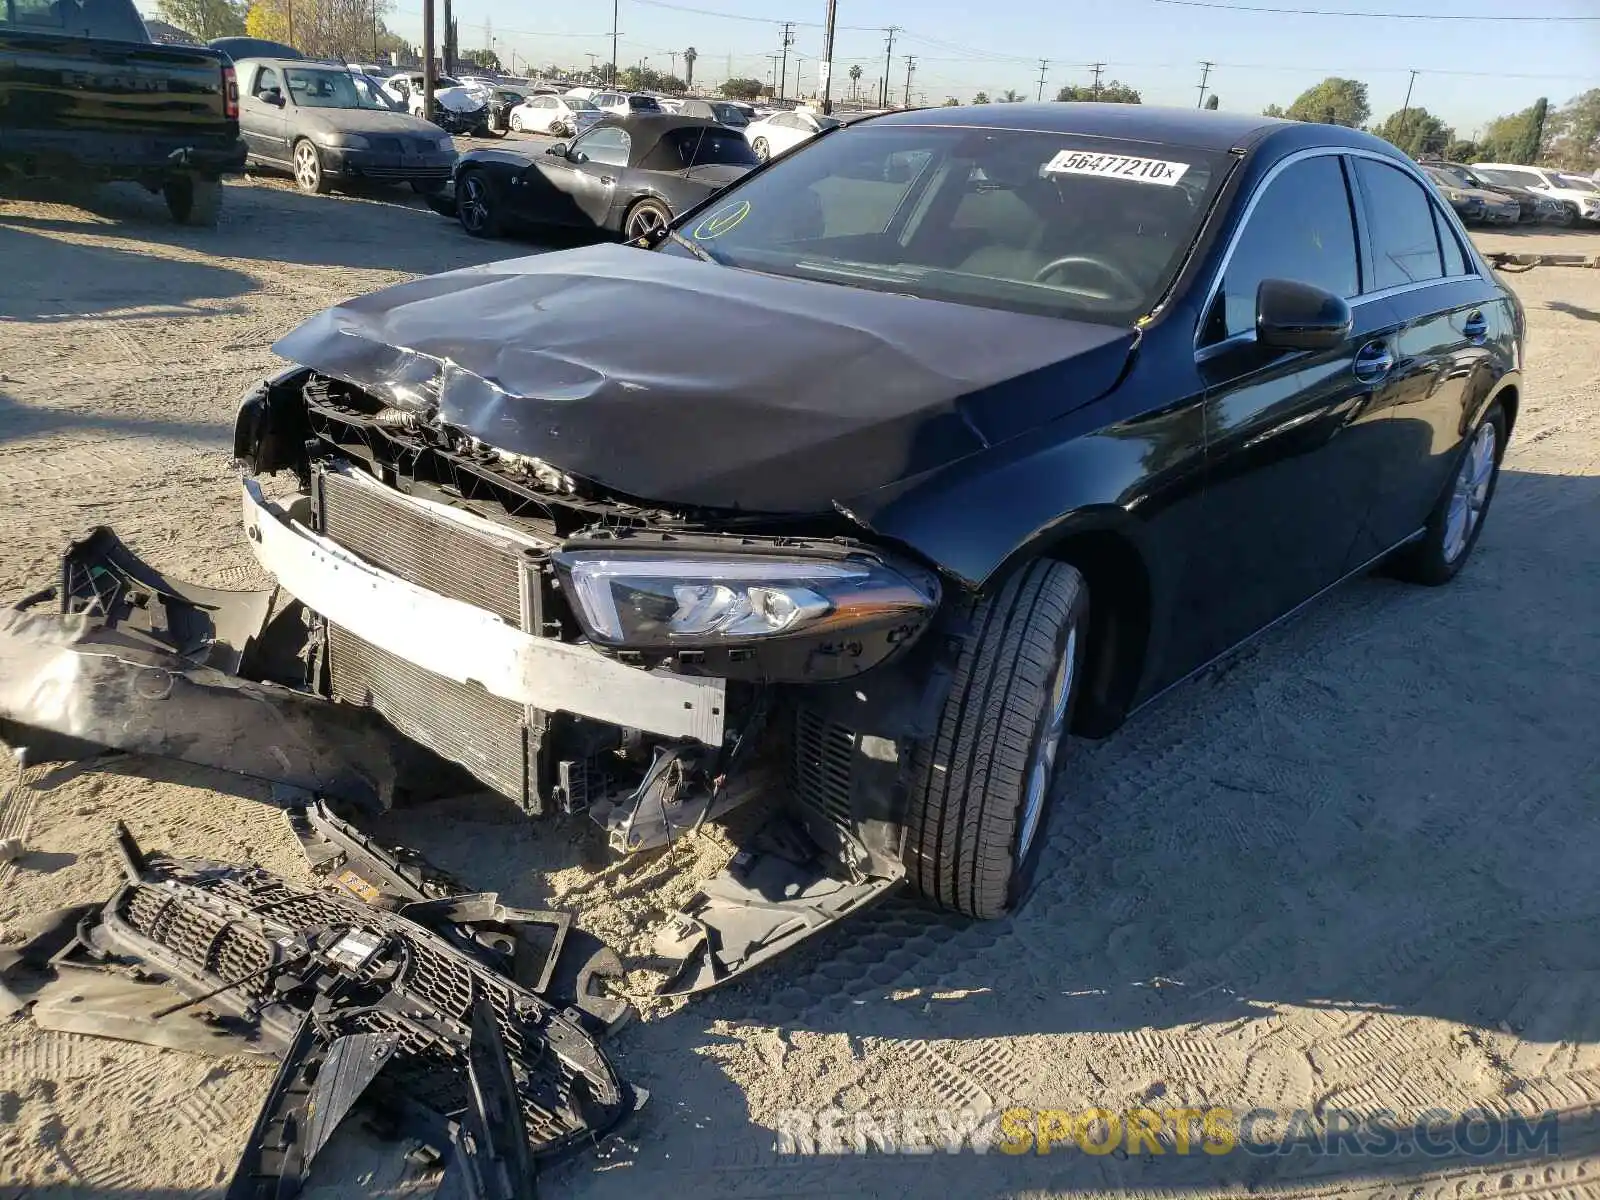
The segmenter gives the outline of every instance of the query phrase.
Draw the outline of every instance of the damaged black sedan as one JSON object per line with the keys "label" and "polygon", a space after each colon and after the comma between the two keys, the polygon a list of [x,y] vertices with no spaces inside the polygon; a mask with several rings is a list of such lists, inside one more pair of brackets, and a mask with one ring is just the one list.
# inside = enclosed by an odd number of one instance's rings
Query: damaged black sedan
{"label": "damaged black sedan", "polygon": [[[1413,164],[1377,138],[1333,127],[1121,106],[1012,106],[890,114],[821,135],[648,238],[649,250],[606,245],[503,262],[395,286],[316,316],[274,347],[295,366],[245,396],[236,451],[254,473],[295,472],[304,497],[284,506],[246,480],[243,521],[258,558],[308,610],[310,688],[381,712],[393,726],[533,812],[589,811],[623,852],[664,844],[747,799],[774,805],[763,829],[663,938],[685,963],[673,989],[703,987],[751,965],[904,879],[933,902],[979,918],[1002,915],[1023,901],[1036,868],[1067,734],[1107,735],[1138,706],[1340,580],[1377,564],[1422,583],[1447,582],[1473,552],[1517,412],[1523,315]],[[667,310],[719,332],[715,353],[658,325]]]}

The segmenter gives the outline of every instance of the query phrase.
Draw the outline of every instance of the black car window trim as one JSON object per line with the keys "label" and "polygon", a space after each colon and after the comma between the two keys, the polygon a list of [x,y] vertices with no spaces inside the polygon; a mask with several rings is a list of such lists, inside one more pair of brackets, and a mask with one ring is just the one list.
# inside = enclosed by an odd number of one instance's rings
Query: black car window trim
{"label": "black car window trim", "polygon": [[[1194,339],[1195,362],[1201,362],[1256,338],[1252,329],[1220,341],[1202,345],[1206,316],[1214,304],[1229,265],[1254,209],[1269,185],[1293,163],[1316,157],[1367,158],[1400,170],[1422,186],[1432,203],[1431,193],[1419,171],[1387,155],[1357,147],[1320,146],[1295,151],[1279,160],[1263,175],[1248,200],[1197,312]],[[1374,291],[1365,291],[1347,301],[1352,309],[1401,294],[1483,276],[1484,266],[1475,246],[1462,233],[1453,210],[1442,215],[1462,243],[1473,270],[1468,275],[1409,282]],[[1370,256],[1371,239],[1365,209],[1365,199],[1356,173],[1343,163],[1354,206],[1362,286],[1373,277]]]}

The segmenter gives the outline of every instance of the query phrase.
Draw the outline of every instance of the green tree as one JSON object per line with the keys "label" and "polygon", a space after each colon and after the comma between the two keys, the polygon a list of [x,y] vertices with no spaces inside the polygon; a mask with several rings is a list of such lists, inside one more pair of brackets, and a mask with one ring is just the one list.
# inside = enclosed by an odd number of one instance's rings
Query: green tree
{"label": "green tree", "polygon": [[957,98],[953,97],[947,97],[942,106],[949,107],[960,106],[960,102]]}
{"label": "green tree", "polygon": [[1008,89],[1000,98],[1000,103],[1010,103],[1021,102],[1024,98],[1023,94],[1013,89]]}
{"label": "green tree", "polygon": [[764,90],[764,84],[759,80],[751,78],[736,78],[726,80],[721,84],[719,89],[722,95],[729,98],[749,101],[757,99],[761,96]]}
{"label": "green tree", "polygon": [[851,97],[854,101],[859,99],[859,82],[863,74],[863,69],[860,64],[854,64],[849,68],[848,76],[851,82]]}
{"label": "green tree", "polygon": [[972,104],[988,104],[991,102],[986,92],[979,91],[973,98]]}
{"label": "green tree", "polygon": [[383,23],[382,16],[394,10],[392,0],[251,0],[245,21],[246,35],[286,43],[313,57],[364,59],[371,57],[375,40],[381,50],[387,41],[392,47],[395,38]]}
{"label": "green tree", "polygon": [[1091,102],[1141,104],[1141,95],[1139,91],[1119,81],[1113,79],[1100,86],[1098,90],[1091,86],[1067,85],[1058,90],[1056,97],[1057,102]]}
{"label": "green tree", "polygon": [[1283,119],[1288,118],[1288,113],[1283,107],[1276,104],[1269,104],[1263,111],[1262,115],[1271,118]]}
{"label": "green tree", "polygon": [[1481,150],[1489,161],[1536,164],[1541,156],[1548,111],[1548,101],[1542,98],[1529,108],[1499,117],[1489,123],[1481,140]]}
{"label": "green tree", "polygon": [[1360,128],[1366,125],[1371,115],[1366,84],[1359,81],[1330,76],[1301,94],[1289,107],[1286,114],[1290,119]]}
{"label": "green tree", "polygon": [[1217,111],[1220,106],[1220,97],[1214,92],[1209,95],[1204,104],[1204,108],[1211,111]]}
{"label": "green tree", "polygon": [[494,51],[486,48],[482,49],[466,50],[461,52],[460,59],[464,63],[485,71],[501,72],[502,68],[500,61]]}
{"label": "green tree", "polygon": [[648,91],[681,92],[687,90],[683,81],[676,77],[649,67],[640,68],[635,66],[621,69],[618,75],[618,87],[628,91]]}
{"label": "green tree", "polygon": [[159,14],[163,19],[205,41],[224,36],[242,36],[245,32],[246,4],[233,0],[158,0],[156,7]]}
{"label": "green tree", "polygon": [[1408,110],[1401,110],[1391,114],[1379,125],[1371,131],[1413,158],[1441,154],[1455,139],[1455,131],[1423,107],[1413,107]]}
{"label": "green tree", "polygon": [[1469,163],[1482,160],[1482,155],[1477,144],[1470,140],[1456,140],[1447,144],[1442,156],[1449,161],[1460,163]]}
{"label": "green tree", "polygon": [[1600,162],[1600,88],[1585,91],[1551,114],[1546,131],[1546,152],[1550,161],[1557,165],[1571,170],[1592,171]]}

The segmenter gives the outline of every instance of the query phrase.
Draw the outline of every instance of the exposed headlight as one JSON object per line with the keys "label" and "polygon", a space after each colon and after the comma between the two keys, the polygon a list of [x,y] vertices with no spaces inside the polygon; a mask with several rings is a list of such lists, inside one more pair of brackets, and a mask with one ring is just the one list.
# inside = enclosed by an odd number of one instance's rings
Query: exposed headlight
{"label": "exposed headlight", "polygon": [[[748,649],[801,643],[815,652],[757,672],[771,678],[850,675],[875,665],[920,633],[938,605],[940,590],[935,575],[904,563],[892,565],[868,554],[833,557],[725,556],[710,554],[654,554],[582,549],[560,553],[554,558],[578,618],[592,642],[603,648],[641,651],[662,659],[683,651]],[[720,660],[705,660],[706,670],[717,670]],[[809,661],[820,654],[828,659],[824,665]]]}
{"label": "exposed headlight", "polygon": [[311,135],[318,143],[326,147],[335,148],[364,150],[370,148],[369,140],[362,135],[347,133],[329,132],[327,133],[315,133]]}

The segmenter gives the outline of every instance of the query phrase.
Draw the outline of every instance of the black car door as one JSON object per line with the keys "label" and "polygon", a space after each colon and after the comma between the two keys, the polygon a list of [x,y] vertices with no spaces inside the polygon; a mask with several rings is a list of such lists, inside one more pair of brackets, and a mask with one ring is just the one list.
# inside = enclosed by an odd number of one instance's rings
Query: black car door
{"label": "black car door", "polygon": [[631,140],[627,130],[617,125],[599,125],[573,141],[564,155],[542,155],[535,165],[552,187],[568,200],[563,213],[553,213],[548,217],[535,215],[538,219],[603,226],[611,212],[620,178],[627,169]]}
{"label": "black car door", "polygon": [[1466,431],[1465,422],[1495,379],[1492,331],[1500,326],[1493,310],[1500,300],[1499,286],[1483,276],[1462,244],[1455,225],[1421,181],[1398,163],[1356,156],[1352,162],[1370,263],[1367,290],[1380,296],[1396,317],[1395,365],[1375,401],[1374,410],[1387,417],[1373,499],[1361,538],[1346,565],[1351,570],[1420,530],[1451,474]]}
{"label": "black car door", "polygon": [[[1213,654],[1225,650],[1340,578],[1370,501],[1379,458],[1373,400],[1393,365],[1394,317],[1380,298],[1361,303],[1360,259],[1347,171],[1341,157],[1333,151],[1293,158],[1266,179],[1253,197],[1203,321],[1197,356],[1206,391],[1207,486],[1204,614],[1197,614]],[[1256,288],[1269,277],[1309,283],[1352,300],[1352,329],[1343,343],[1328,351],[1271,350],[1255,343]]]}

